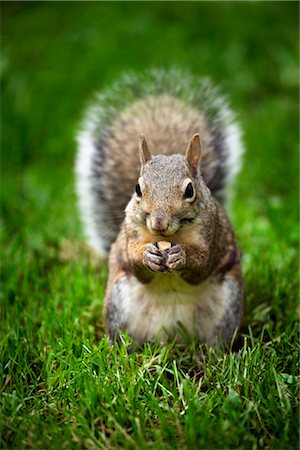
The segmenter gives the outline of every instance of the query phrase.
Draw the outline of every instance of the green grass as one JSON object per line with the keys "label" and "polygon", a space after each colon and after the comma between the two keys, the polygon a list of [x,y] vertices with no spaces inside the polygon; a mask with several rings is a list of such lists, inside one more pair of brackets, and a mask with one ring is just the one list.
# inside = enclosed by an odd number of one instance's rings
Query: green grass
{"label": "green grass", "polygon": [[[299,447],[298,422],[299,405],[298,360],[298,315],[299,311],[298,232],[298,2],[94,2],[1,2],[1,122],[1,341],[0,358],[1,448],[68,449],[217,449],[295,449]],[[186,349],[170,344],[160,348],[153,344],[132,353],[127,352],[129,341],[125,336],[122,348],[108,347],[101,323],[101,309],[107,274],[106,266],[97,266],[84,246],[73,187],[74,135],[84,107],[95,91],[108,84],[126,70],[141,70],[148,67],[176,64],[199,75],[208,75],[230,95],[245,133],[246,152],[243,169],[236,186],[236,195],[231,215],[243,253],[243,265],[246,287],[246,308],[239,353],[206,352],[191,342]]]}

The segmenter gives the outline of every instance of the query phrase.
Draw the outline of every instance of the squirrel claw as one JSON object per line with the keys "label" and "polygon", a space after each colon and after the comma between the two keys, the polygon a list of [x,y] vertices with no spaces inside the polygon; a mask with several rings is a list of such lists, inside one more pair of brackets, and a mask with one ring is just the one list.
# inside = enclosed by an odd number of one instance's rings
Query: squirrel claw
{"label": "squirrel claw", "polygon": [[143,264],[151,270],[155,272],[168,272],[171,270],[179,269],[186,264],[186,255],[184,249],[179,245],[175,245],[168,249],[163,251],[161,251],[157,248],[155,244],[149,244],[145,247],[143,260]]}
{"label": "squirrel claw", "polygon": [[143,264],[149,268],[151,270],[157,272],[157,271],[164,272],[167,270],[164,264],[164,259],[162,254],[155,244],[149,244],[144,248]]}
{"label": "squirrel claw", "polygon": [[186,255],[184,249],[179,245],[175,245],[168,250],[167,254],[166,263],[165,261],[166,267],[170,270],[179,269],[183,267],[186,263]]}

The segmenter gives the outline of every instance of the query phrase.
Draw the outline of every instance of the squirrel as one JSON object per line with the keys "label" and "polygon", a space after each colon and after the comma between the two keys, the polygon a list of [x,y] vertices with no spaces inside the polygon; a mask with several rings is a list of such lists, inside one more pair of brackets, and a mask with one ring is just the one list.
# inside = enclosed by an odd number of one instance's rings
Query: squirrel
{"label": "squirrel", "polygon": [[126,76],[118,83],[98,96],[95,106],[89,108],[77,137],[76,182],[79,205],[89,244],[104,259],[109,255],[109,272],[103,311],[105,328],[111,342],[120,342],[121,333],[125,332],[139,344],[158,339],[162,342],[170,338],[181,342],[186,334],[209,346],[230,345],[241,323],[243,312],[243,280],[241,270],[240,253],[232,227],[223,207],[229,199],[229,188],[239,170],[243,148],[240,129],[227,103],[208,79],[200,79],[178,71],[154,71],[145,76]]}

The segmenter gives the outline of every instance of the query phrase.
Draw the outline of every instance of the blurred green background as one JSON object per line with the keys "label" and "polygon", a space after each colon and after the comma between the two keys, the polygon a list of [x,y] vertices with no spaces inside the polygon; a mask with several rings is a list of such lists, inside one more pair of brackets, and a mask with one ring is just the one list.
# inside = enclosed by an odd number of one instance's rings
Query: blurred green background
{"label": "blurred green background", "polygon": [[[44,448],[53,434],[60,443],[61,435],[56,411],[61,412],[60,398],[65,398],[66,406],[72,397],[65,390],[64,378],[70,366],[68,362],[74,348],[81,355],[82,344],[87,337],[97,356],[98,338],[102,336],[100,313],[106,277],[106,271],[94,272],[84,251],[74,256],[72,250],[83,237],[75,198],[73,169],[76,149],[75,135],[84,110],[96,91],[107,86],[125,71],[144,70],[150,67],[178,66],[200,76],[209,76],[228,96],[244,131],[245,153],[242,171],[237,182],[231,215],[242,251],[246,288],[246,311],[244,330],[250,326],[256,337],[265,326],[274,337],[272,343],[278,358],[278,372],[293,374],[292,355],[296,355],[299,281],[298,255],[299,171],[299,6],[298,2],[1,2],[1,260],[3,352],[3,380],[7,380],[4,401],[7,426],[5,436],[12,448],[32,445],[38,433],[28,430],[32,423],[41,432],[39,446]],[[291,408],[282,416],[282,398],[278,399],[275,390],[242,397],[254,406],[266,401],[266,408],[255,424],[249,426],[247,416],[237,416],[237,423],[248,430],[230,434],[228,423],[228,442],[235,442],[235,435],[245,436],[245,449],[252,440],[252,427],[265,424],[257,447],[264,448],[283,442],[292,449],[296,442],[297,417],[291,419],[292,435],[289,442],[288,426],[281,424],[279,417],[287,424]],[[206,426],[212,447],[221,445],[215,430]],[[268,362],[268,344],[262,344],[261,355],[265,354]],[[77,407],[75,400],[73,406],[65,409],[66,418]],[[43,428],[43,414],[54,427]],[[40,401],[40,388],[50,397]],[[211,383],[209,379],[206,389],[209,398]],[[261,374],[254,383],[259,390]],[[203,424],[211,424],[209,414]],[[76,383],[73,391],[81,392]],[[217,405],[214,410],[217,418],[219,409]],[[49,400],[49,410],[43,410]],[[95,417],[100,415],[95,406]],[[250,377],[255,377],[256,367]],[[84,448],[79,440],[78,448]]]}

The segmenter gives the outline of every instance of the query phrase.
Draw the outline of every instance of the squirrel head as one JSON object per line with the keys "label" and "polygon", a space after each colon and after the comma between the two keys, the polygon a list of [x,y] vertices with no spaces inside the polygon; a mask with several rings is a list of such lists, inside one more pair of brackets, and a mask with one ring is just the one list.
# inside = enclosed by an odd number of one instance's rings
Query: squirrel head
{"label": "squirrel head", "polygon": [[200,174],[199,164],[201,157],[201,143],[199,134],[194,134],[188,145],[185,154],[162,155],[152,156],[145,138],[141,135],[139,148],[141,167],[140,176],[136,185],[135,192],[126,210],[127,215],[137,226],[146,227],[151,234],[156,235],[170,236],[174,234],[182,227],[187,226],[198,218],[201,205],[208,190]]}

